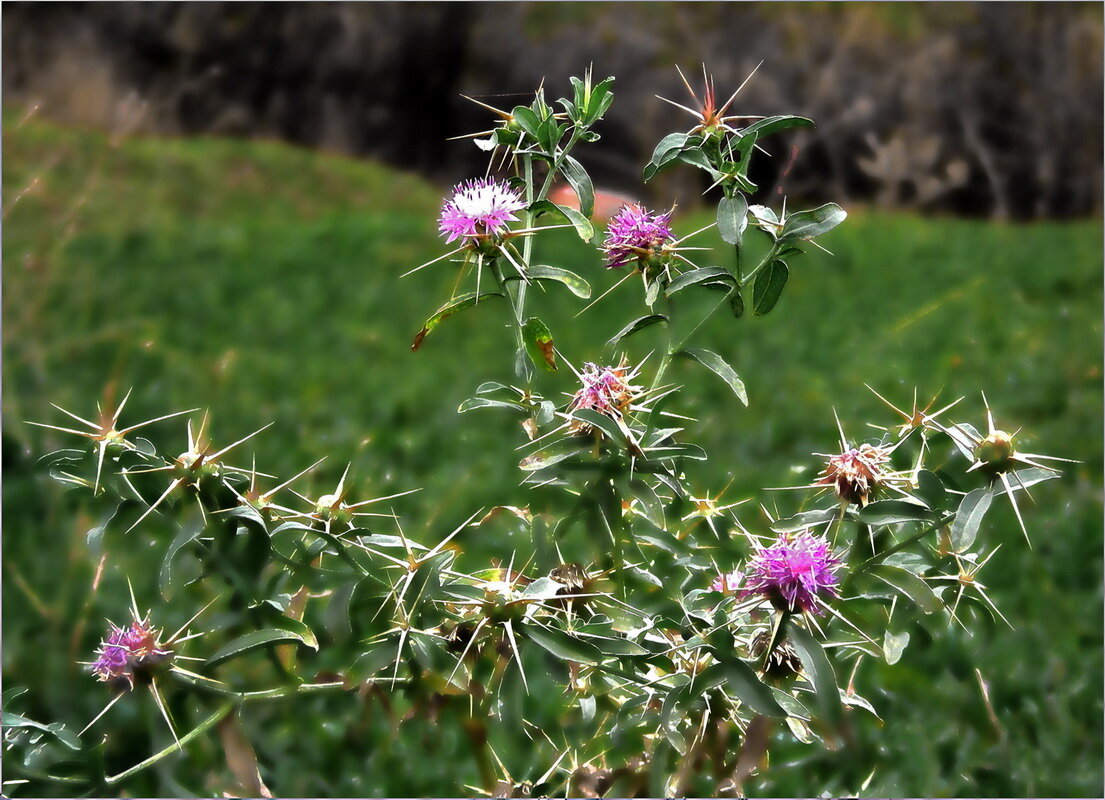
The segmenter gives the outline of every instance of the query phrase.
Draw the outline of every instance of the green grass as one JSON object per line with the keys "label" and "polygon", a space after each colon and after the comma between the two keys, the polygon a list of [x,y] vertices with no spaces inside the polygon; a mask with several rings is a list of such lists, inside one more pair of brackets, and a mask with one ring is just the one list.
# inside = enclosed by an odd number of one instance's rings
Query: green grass
{"label": "green grass", "polygon": [[[3,674],[5,686],[29,686],[28,713],[82,727],[104,696],[74,662],[94,648],[101,617],[119,614],[126,586],[109,576],[96,594],[82,537],[99,512],[64,497],[35,470],[33,459],[66,441],[23,420],[64,422],[48,403],[89,414],[108,384],[135,391],[127,411],[135,420],[191,406],[211,406],[215,441],[230,441],[274,420],[254,447],[259,467],[285,476],[328,454],[308,489],[332,486],[347,462],[363,497],[424,487],[393,505],[413,530],[446,532],[482,505],[527,503],[516,468],[519,433],[510,419],[491,413],[454,413],[483,380],[509,378],[511,339],[505,308],[491,303],[447,321],[413,354],[410,338],[451,289],[453,270],[438,264],[401,281],[400,273],[443,252],[433,221],[442,190],[381,166],[266,143],[205,139],[131,139],[114,145],[103,136],[4,117],[4,487]],[[688,362],[672,369],[685,387],[681,410],[698,418],[694,436],[713,456],[696,474],[705,490],[794,509],[800,498],[757,490],[792,483],[835,441],[834,407],[849,434],[862,436],[865,421],[893,421],[865,382],[901,405],[942,392],[978,420],[985,390],[1001,424],[1016,429],[1026,448],[1077,459],[1062,479],[1033,490],[1030,551],[1004,505],[987,518],[987,537],[1004,545],[984,576],[1015,630],[997,627],[933,638],[919,629],[897,667],[866,663],[856,684],[886,689],[873,697],[886,726],[861,717],[847,751],[811,756],[811,748],[783,744],[757,793],[795,796],[854,791],[877,765],[869,794],[1097,796],[1102,787],[1101,673],[1102,263],[1100,221],[1020,226],[857,211],[825,241],[836,257],[816,252],[797,260],[781,304],[769,317],[713,321],[699,343],[725,355],[746,380],[751,402],[745,410],[722,382]],[[283,794],[447,794],[475,774],[463,741],[416,721],[397,739],[377,720],[350,753],[350,732],[336,722],[281,718],[275,710],[262,759],[270,787]],[[640,287],[631,282],[576,320],[574,299],[555,287],[537,301],[561,348],[574,362],[597,359],[601,344],[637,312]],[[601,290],[613,283],[594,252],[567,233],[550,237],[540,260],[571,266]],[[143,788],[152,794],[204,791],[201,777],[181,788],[165,773]],[[409,760],[432,735],[439,769],[418,769]],[[167,422],[156,433],[167,449],[184,449],[183,426]],[[634,359],[660,346],[654,330],[627,342]],[[988,719],[974,668],[988,681],[999,725]],[[572,390],[565,370],[539,385],[548,396]],[[476,554],[502,554],[504,543],[488,539],[467,545]],[[347,712],[321,698],[310,713],[343,719]],[[682,232],[700,227],[703,216],[677,219]],[[753,502],[741,516],[746,525],[761,524]],[[197,770],[218,760],[198,747]],[[503,757],[525,763],[524,747]]]}

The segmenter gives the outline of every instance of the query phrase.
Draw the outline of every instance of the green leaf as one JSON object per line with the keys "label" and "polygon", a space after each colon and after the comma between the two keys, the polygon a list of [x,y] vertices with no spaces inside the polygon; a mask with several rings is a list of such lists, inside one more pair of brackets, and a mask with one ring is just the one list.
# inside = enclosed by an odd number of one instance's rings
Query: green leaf
{"label": "green leaf", "polygon": [[700,348],[689,348],[675,355],[693,359],[712,371],[727,383],[742,403],[747,407],[748,401],[745,386],[740,378],[730,365],[714,352]]}
{"label": "green leaf", "polygon": [[413,340],[411,349],[416,350],[420,347],[424,338],[446,318],[475,305],[482,300],[492,297],[501,297],[502,293],[493,291],[467,293],[455,298],[437,310],[425,323]]}
{"label": "green leaf", "polygon": [[786,712],[775,698],[769,687],[760,680],[754,669],[745,662],[735,657],[721,661],[728,691],[740,699],[744,704],[757,713],[768,717],[781,718],[786,716]]}
{"label": "green leaf", "polygon": [[[584,299],[590,298],[592,291],[590,284],[580,276],[569,270],[558,267],[543,265],[532,265],[526,269],[526,276],[529,280],[548,281],[561,283],[577,296]],[[513,273],[505,279],[506,281],[517,280],[522,280],[522,276]]]}
{"label": "green leaf", "polygon": [[892,499],[872,502],[856,513],[855,518],[866,524],[877,526],[889,525],[915,521],[932,521],[935,517],[932,511],[918,504],[909,501]]}
{"label": "green leaf", "polygon": [[892,665],[896,664],[900,659],[903,651],[910,641],[910,634],[907,632],[893,633],[888,629],[885,634],[883,647],[884,655],[887,664]]}
{"label": "green leaf", "polygon": [[566,220],[574,226],[579,237],[585,241],[589,241],[593,238],[595,234],[593,226],[588,218],[575,209],[569,207],[556,204],[552,204]]}
{"label": "green leaf", "polygon": [[819,708],[826,719],[835,719],[841,711],[840,695],[834,670],[821,644],[806,629],[792,624],[787,630],[787,639],[797,650],[805,671],[813,685]]}
{"label": "green leaf", "polygon": [[521,626],[520,630],[525,636],[550,653],[563,660],[586,664],[596,664],[601,661],[602,655],[598,649],[586,641],[573,637],[566,633],[555,628],[547,627],[535,623]]}
{"label": "green leaf", "polygon": [[873,567],[868,572],[896,589],[915,603],[926,615],[939,610],[942,606],[935,594],[925,581],[905,569],[884,564]]}
{"label": "green leaf", "polygon": [[[673,133],[664,137],[655,147],[649,163],[644,169],[644,182],[650,181],[660,169],[675,159],[692,138],[688,133]],[[693,137],[696,142],[700,141],[697,137]]]}
{"label": "green leaf", "polygon": [[736,287],[736,279],[726,268],[714,266],[697,268],[684,272],[671,281],[665,290],[665,294],[670,297],[691,286],[699,285],[710,287],[732,288]]}
{"label": "green leaf", "polygon": [[[1014,471],[1009,473],[1008,480],[1011,490],[1015,492],[1045,481],[1056,479],[1060,477],[1059,473],[1046,469],[1033,467]],[[1004,493],[1004,486],[998,482],[993,485],[995,493]]]}
{"label": "green leaf", "polygon": [[595,198],[592,182],[586,170],[576,159],[569,155],[564,155],[561,167],[561,171],[565,178],[574,190],[577,196],[580,206],[580,213],[585,217],[589,218],[593,215]]}
{"label": "green leaf", "polygon": [[846,219],[847,213],[838,205],[834,203],[828,203],[815,209],[797,212],[786,217],[780,240],[808,240],[828,232]]}
{"label": "green leaf", "polygon": [[952,523],[950,534],[952,544],[957,552],[962,552],[971,546],[975,540],[981,523],[992,502],[993,494],[988,488],[980,488],[972,491],[965,496],[961,502],[955,518]]}
{"label": "green leaf", "polygon": [[531,472],[549,467],[581,453],[589,451],[589,444],[581,444],[578,439],[566,439],[523,458],[519,464],[520,469]]}
{"label": "green leaf", "polygon": [[524,413],[528,413],[526,408],[522,404],[506,401],[494,400],[489,398],[477,397],[469,398],[462,402],[458,408],[458,413],[463,413],[480,408],[501,408]]}
{"label": "green leaf", "polygon": [[6,707],[16,698],[30,691],[25,687],[20,687],[11,687],[3,691],[2,695],[0,695],[0,706]]}
{"label": "green leaf", "polygon": [[747,219],[748,205],[747,200],[742,193],[738,192],[732,197],[723,197],[719,203],[717,213],[717,227],[722,239],[727,243],[736,245],[740,243],[747,225]]}
{"label": "green leaf", "polygon": [[623,339],[628,337],[636,333],[645,328],[660,322],[668,322],[668,317],[661,314],[650,314],[635,319],[607,341],[605,347],[612,349]]}
{"label": "green leaf", "polygon": [[184,525],[171,542],[163,557],[159,571],[159,589],[163,598],[168,599],[171,585],[172,565],[173,561],[180,550],[199,537],[203,530],[202,524],[189,523]]}
{"label": "green leaf", "polygon": [[758,316],[767,314],[774,308],[789,278],[789,270],[785,262],[773,257],[762,269],[756,277],[753,288],[753,313]]}
{"label": "green leaf", "polygon": [[545,323],[536,317],[531,317],[523,324],[522,335],[527,352],[534,365],[548,372],[555,373],[558,369],[556,362],[554,343],[551,333]]}
{"label": "green leaf", "polygon": [[511,113],[515,120],[524,131],[532,137],[535,141],[539,141],[540,137],[541,120],[534,111],[527,107],[523,106],[516,106]]}
{"label": "green leaf", "polygon": [[918,488],[912,493],[927,504],[928,508],[936,510],[942,507],[946,494],[946,490],[940,478],[933,472],[926,470],[920,470],[917,477]]}
{"label": "green leaf", "polygon": [[625,433],[615,420],[593,409],[578,409],[572,412],[572,418],[585,423],[602,432],[606,438],[611,441],[629,445],[632,449],[633,446],[629,443]]}
{"label": "green leaf", "polygon": [[800,512],[790,517],[777,520],[770,525],[771,530],[777,533],[783,533],[796,532],[827,523],[835,519],[840,513],[838,508],[825,509]]}
{"label": "green leaf", "polygon": [[759,138],[787,129],[800,127],[811,128],[815,126],[812,120],[802,117],[787,115],[781,115],[764,118],[743,129],[740,133],[742,139],[747,136],[754,135]]}
{"label": "green leaf", "polygon": [[745,306],[743,298],[739,288],[735,288],[729,298],[730,307],[735,318],[739,318],[743,316],[745,310]]}
{"label": "green leaf", "polygon": [[205,662],[204,666],[209,668],[233,659],[257,649],[284,643],[298,642],[317,650],[317,643],[312,635],[308,641],[301,632],[276,628],[267,628],[245,634],[233,640],[221,648]]}

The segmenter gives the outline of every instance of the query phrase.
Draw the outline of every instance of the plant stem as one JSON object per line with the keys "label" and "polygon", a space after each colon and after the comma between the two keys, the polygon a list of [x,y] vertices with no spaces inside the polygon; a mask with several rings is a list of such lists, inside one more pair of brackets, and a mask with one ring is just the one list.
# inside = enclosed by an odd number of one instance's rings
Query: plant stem
{"label": "plant stem", "polygon": [[165,748],[152,756],[122,772],[105,778],[105,782],[110,785],[120,782],[154,765],[206,733],[238,706],[239,701],[235,699],[225,703],[193,729],[179,739],[179,743],[175,743]]}
{"label": "plant stem", "polygon": [[957,516],[954,512],[947,515],[923,529],[918,533],[873,556],[862,562],[848,575],[848,582],[853,577],[880,563],[890,556],[902,550],[953,520]]}
{"label": "plant stem", "polygon": [[265,690],[241,693],[240,697],[242,702],[256,701],[283,698],[298,695],[319,693],[333,689],[340,689],[345,687],[345,683],[341,681],[333,682],[309,684],[301,684]]}

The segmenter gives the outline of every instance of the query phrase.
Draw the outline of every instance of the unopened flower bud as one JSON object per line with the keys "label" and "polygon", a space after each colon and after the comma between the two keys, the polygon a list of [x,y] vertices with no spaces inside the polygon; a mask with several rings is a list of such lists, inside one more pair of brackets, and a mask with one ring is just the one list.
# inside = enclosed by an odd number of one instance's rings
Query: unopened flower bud
{"label": "unopened flower bud", "polygon": [[980,462],[1001,470],[1007,467],[1014,453],[1013,437],[1004,431],[995,430],[979,442],[975,450],[975,458]]}

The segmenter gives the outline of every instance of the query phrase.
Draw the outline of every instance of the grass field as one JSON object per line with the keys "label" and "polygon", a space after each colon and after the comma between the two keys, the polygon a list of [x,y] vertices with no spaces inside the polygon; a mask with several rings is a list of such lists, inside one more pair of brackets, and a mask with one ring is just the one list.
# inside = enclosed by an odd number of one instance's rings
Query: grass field
{"label": "grass field", "polygon": [[[89,414],[110,383],[117,395],[134,386],[129,412],[139,419],[194,406],[212,407],[215,440],[230,441],[273,421],[254,447],[259,468],[290,475],[326,454],[310,488],[332,486],[347,462],[366,497],[423,486],[423,492],[395,500],[395,508],[414,529],[450,529],[482,505],[526,503],[512,448],[522,441],[510,420],[493,414],[457,416],[455,408],[485,380],[509,378],[511,340],[505,308],[487,305],[449,320],[412,354],[411,337],[452,288],[452,269],[440,264],[401,281],[400,273],[443,252],[433,220],[443,190],[388,168],[262,142],[109,138],[4,116],[3,422],[4,426],[3,677],[5,686],[27,686],[30,715],[81,727],[100,707],[100,688],[75,664],[95,647],[101,617],[119,614],[126,585],[109,579],[90,597],[92,570],[82,538],[100,511],[73,503],[35,470],[34,459],[65,441],[23,421],[63,421],[48,403]],[[787,484],[835,441],[834,407],[849,434],[861,435],[866,421],[893,421],[865,382],[901,405],[941,393],[981,419],[983,389],[1003,426],[1017,429],[1027,449],[1078,459],[1061,479],[1033,490],[1030,551],[1005,506],[987,517],[988,537],[1004,545],[987,570],[993,597],[1016,629],[996,627],[934,639],[919,631],[898,666],[867,664],[857,681],[886,689],[874,695],[885,725],[861,719],[848,751],[816,755],[799,744],[782,746],[757,793],[793,796],[854,791],[875,768],[870,795],[1097,796],[1102,788],[1102,259],[1101,222],[1019,225],[888,215],[853,208],[847,222],[825,239],[835,257],[816,252],[796,261],[781,304],[769,317],[714,321],[700,343],[728,357],[748,385],[750,407],[740,407],[725,384],[685,363],[675,371],[697,439],[713,456],[698,476],[704,489],[792,510],[799,499],[757,490]],[[295,729],[301,718],[272,719],[276,750],[261,754],[270,787],[285,795],[402,793],[442,795],[474,769],[447,739],[435,743],[440,769],[411,768],[427,731],[410,726],[404,742],[386,743],[383,726],[354,754],[331,722]],[[590,360],[636,309],[617,292],[576,320],[573,299],[551,290],[540,301],[561,350],[576,362]],[[567,233],[549,238],[539,260],[572,267],[601,290],[614,282],[592,250]],[[152,776],[144,792],[173,794],[203,789]],[[165,424],[158,433],[167,450],[184,450],[183,425]],[[647,330],[627,343],[632,359],[660,346]],[[539,379],[548,396],[572,390],[569,373]],[[997,718],[988,717],[975,668],[988,683]],[[701,226],[706,218],[692,214],[675,220],[683,233]],[[763,520],[750,509],[740,516],[750,526]]]}

